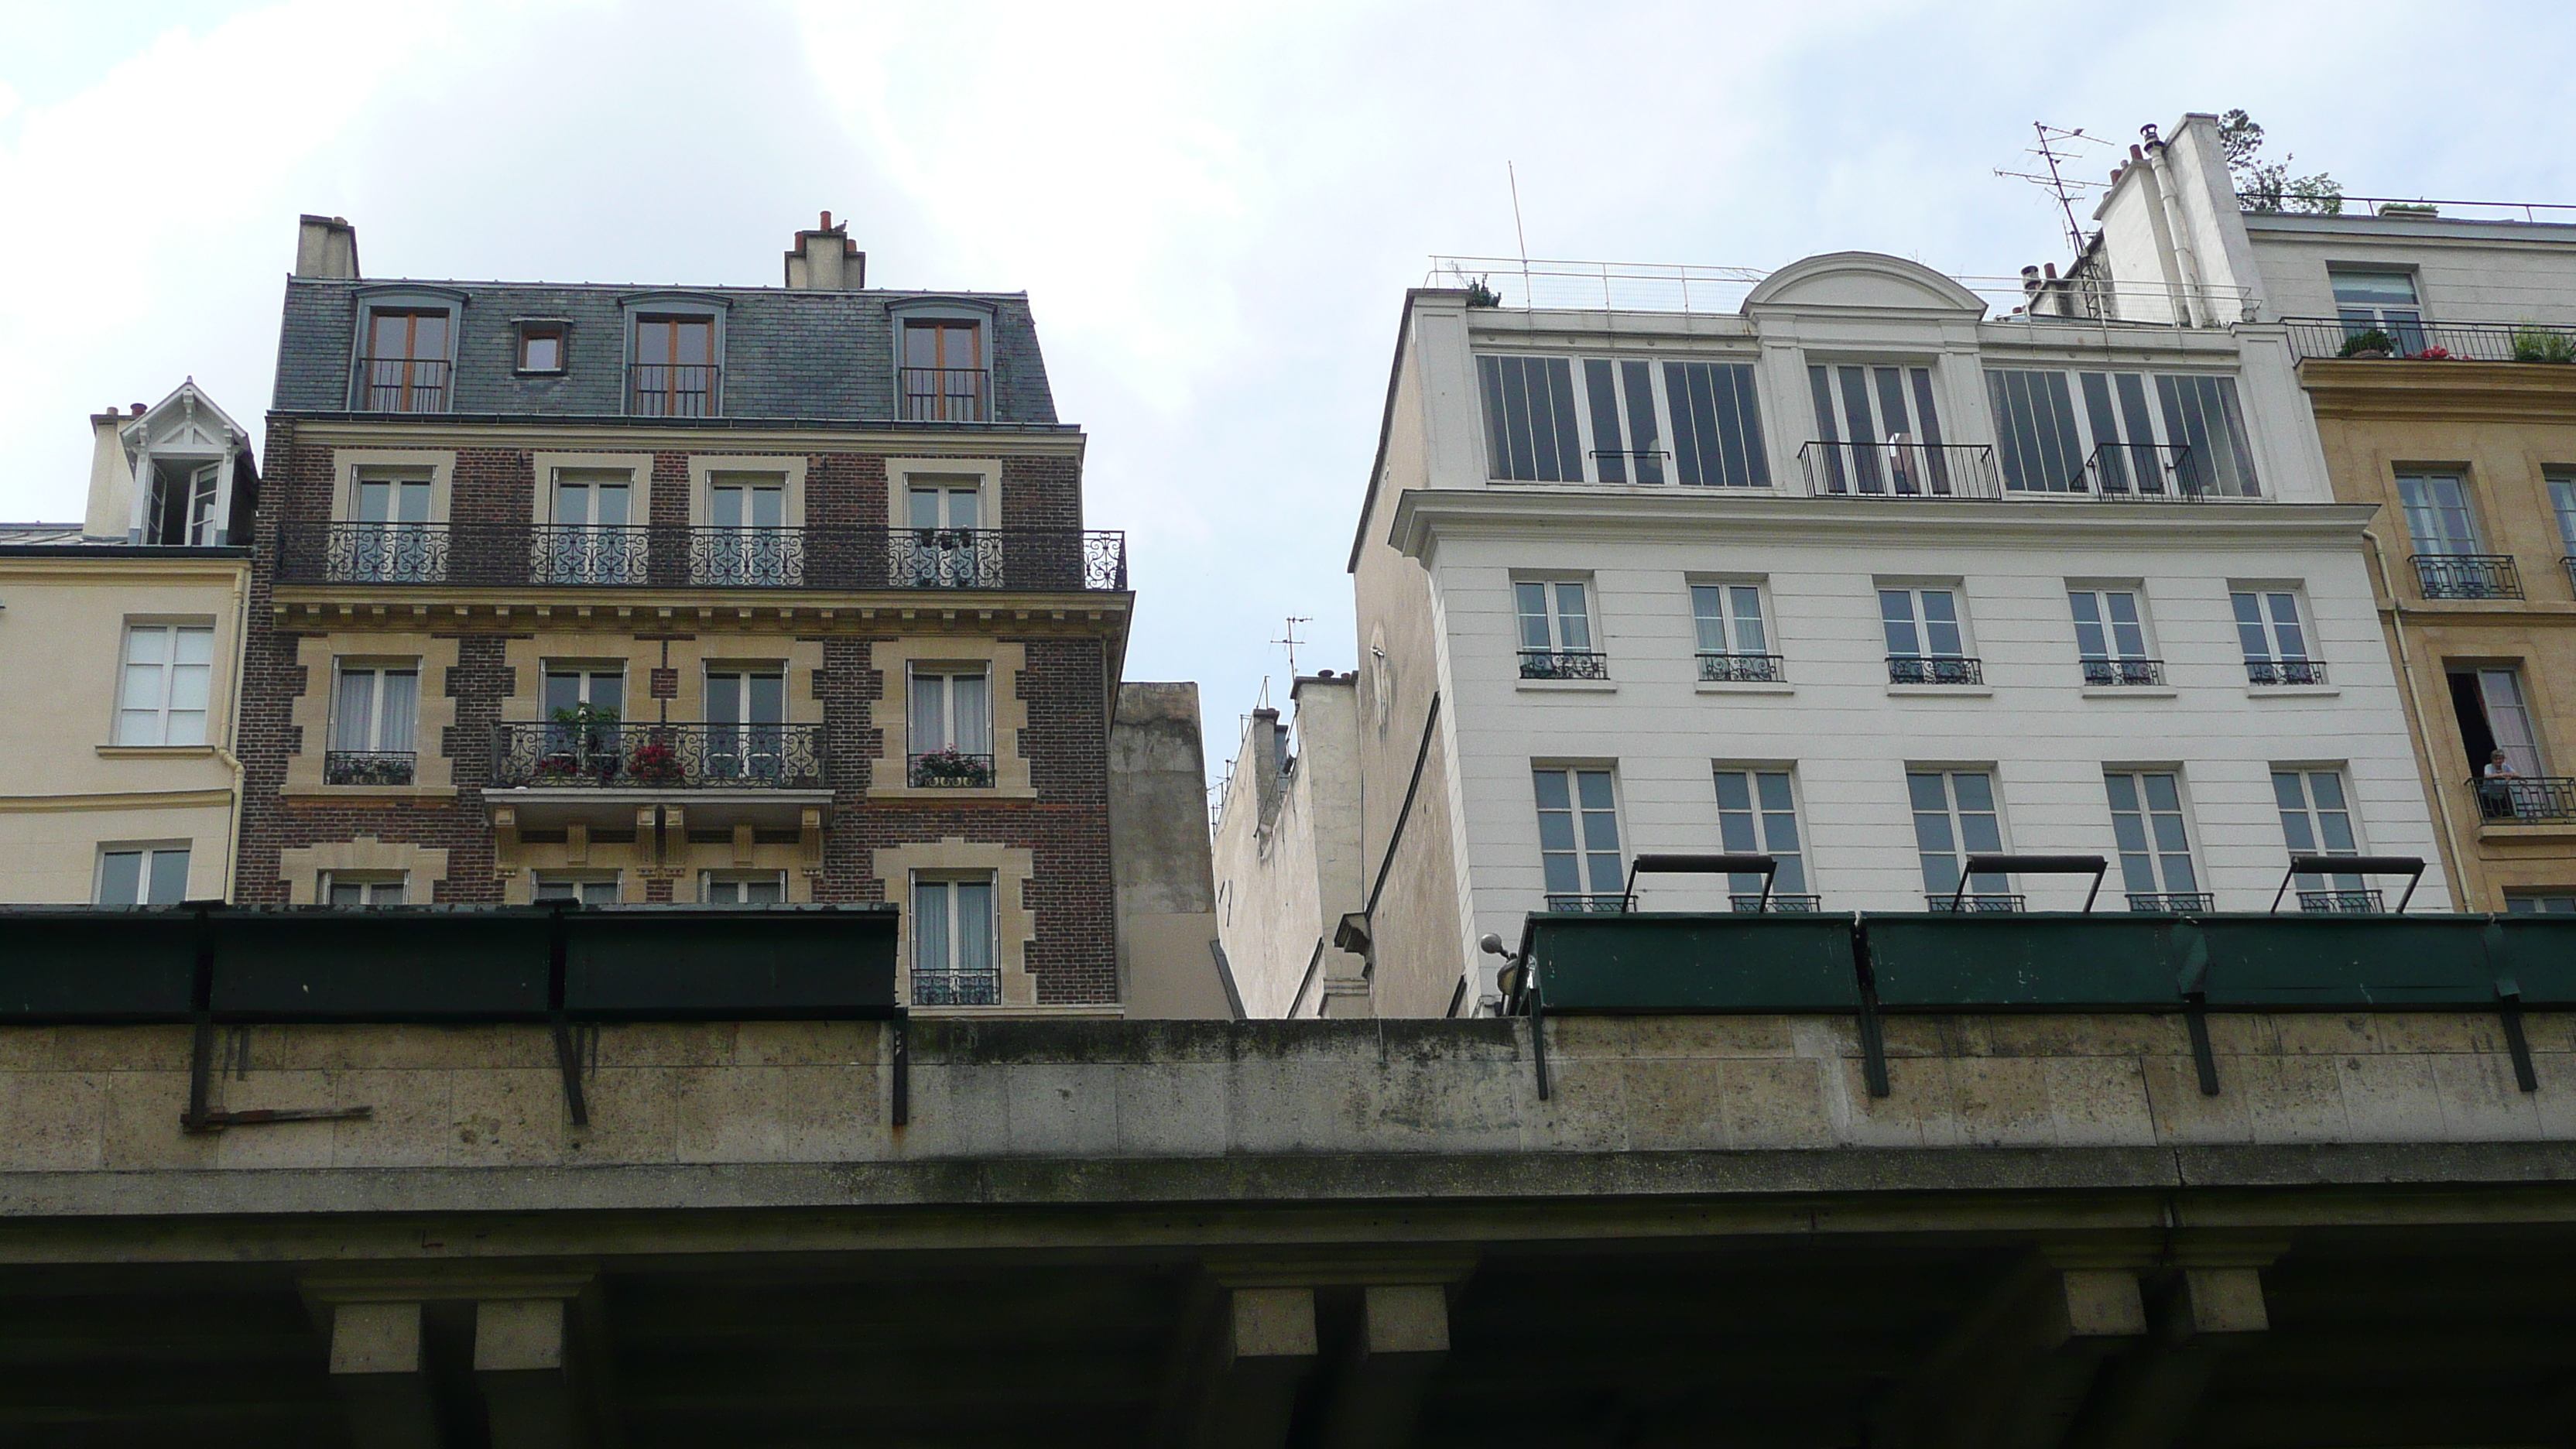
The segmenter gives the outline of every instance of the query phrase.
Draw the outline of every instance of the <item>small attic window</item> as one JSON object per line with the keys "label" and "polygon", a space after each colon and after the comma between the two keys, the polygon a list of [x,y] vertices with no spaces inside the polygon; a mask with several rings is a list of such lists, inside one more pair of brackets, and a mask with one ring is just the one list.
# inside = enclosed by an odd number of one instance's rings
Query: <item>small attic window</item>
{"label": "small attic window", "polygon": [[516,370],[524,374],[550,374],[565,371],[567,323],[553,320],[527,320],[518,323],[518,350]]}

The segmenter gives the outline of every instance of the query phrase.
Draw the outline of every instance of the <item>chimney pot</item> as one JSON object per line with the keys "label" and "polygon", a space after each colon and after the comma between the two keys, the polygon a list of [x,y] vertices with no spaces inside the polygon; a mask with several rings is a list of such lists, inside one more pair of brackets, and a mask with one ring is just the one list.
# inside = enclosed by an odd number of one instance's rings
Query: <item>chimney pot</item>
{"label": "chimney pot", "polygon": [[2044,264],[2044,275],[2051,280],[2057,279],[2058,271],[2054,262]]}
{"label": "chimney pot", "polygon": [[344,218],[309,215],[300,216],[297,249],[293,274],[298,277],[356,280],[360,275],[353,227]]}
{"label": "chimney pot", "polygon": [[138,417],[142,415],[147,411],[147,405],[140,402],[130,403],[130,415]]}
{"label": "chimney pot", "polygon": [[796,290],[853,291],[864,289],[865,255],[846,237],[846,226],[834,227],[831,212],[822,211],[818,229],[796,232],[794,248],[785,254],[785,287]]}

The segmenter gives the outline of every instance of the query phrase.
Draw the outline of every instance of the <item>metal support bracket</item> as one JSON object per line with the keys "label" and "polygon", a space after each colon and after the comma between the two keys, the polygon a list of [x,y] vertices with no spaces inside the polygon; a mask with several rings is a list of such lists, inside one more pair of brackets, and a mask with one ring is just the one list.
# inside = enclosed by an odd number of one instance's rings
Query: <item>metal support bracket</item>
{"label": "metal support bracket", "polygon": [[908,1015],[900,1012],[890,1020],[891,1044],[890,1123],[898,1128],[909,1124],[909,1064]]}
{"label": "metal support bracket", "polygon": [[1851,945],[1859,1003],[1856,1021],[1863,1062],[1865,1084],[1868,1095],[1873,1098],[1886,1098],[1893,1095],[1875,985],[1874,973],[1867,956],[1866,939],[1859,912],[1852,916]]}

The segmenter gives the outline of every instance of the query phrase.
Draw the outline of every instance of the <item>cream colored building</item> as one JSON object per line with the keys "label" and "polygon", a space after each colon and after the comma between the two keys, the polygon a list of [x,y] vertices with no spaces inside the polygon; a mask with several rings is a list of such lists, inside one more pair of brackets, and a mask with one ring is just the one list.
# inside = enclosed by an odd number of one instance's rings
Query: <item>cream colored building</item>
{"label": "cream colored building", "polygon": [[240,776],[232,750],[250,550],[232,524],[247,517],[257,483],[247,433],[189,381],[155,407],[99,413],[86,520],[79,524],[0,525],[0,675],[14,682],[0,708],[0,901],[19,903],[165,904],[230,898]]}

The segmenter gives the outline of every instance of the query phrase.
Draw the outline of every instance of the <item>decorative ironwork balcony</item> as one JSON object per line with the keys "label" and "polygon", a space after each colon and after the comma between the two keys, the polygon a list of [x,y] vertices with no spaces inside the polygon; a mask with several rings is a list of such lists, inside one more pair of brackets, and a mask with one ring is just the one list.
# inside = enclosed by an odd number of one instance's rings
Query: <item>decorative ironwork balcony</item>
{"label": "decorative ironwork balcony", "polygon": [[907,782],[913,788],[989,788],[995,784],[995,762],[992,754],[968,754],[951,749],[907,756]]}
{"label": "decorative ironwork balcony", "polygon": [[2165,683],[2164,664],[2160,659],[2127,658],[2119,659],[2088,658],[2081,661],[2084,681],[2087,686],[2106,687],[2146,687],[2161,686]]}
{"label": "decorative ironwork balcony", "polygon": [[2026,910],[2026,897],[2021,894],[1997,893],[1972,893],[1962,896],[1926,894],[1927,909],[1934,913],[2020,913]]}
{"label": "decorative ironwork balcony", "polygon": [[2188,445],[2116,443],[2097,446],[2085,466],[2084,486],[2092,496],[2110,501],[2173,502],[2231,501],[2260,495],[2223,492],[2203,461]]}
{"label": "decorative ironwork balcony", "polygon": [[2355,355],[2348,349],[2374,331],[2392,343],[2384,357],[2400,360],[2514,362],[2567,362],[2576,359],[2576,328],[2532,323],[2475,323],[2423,321],[2381,322],[2339,318],[2283,318],[2297,359],[2342,358]]}
{"label": "decorative ironwork balcony", "polygon": [[1735,913],[1814,913],[1821,909],[1821,897],[1813,894],[1795,895],[1773,895],[1766,898],[1757,893],[1729,894],[1730,908]]}
{"label": "decorative ironwork balcony", "polygon": [[324,783],[337,786],[407,786],[415,783],[416,753],[411,751],[357,751],[331,750],[324,754]]}
{"label": "decorative ironwork balcony", "polygon": [[2127,905],[2130,912],[2154,914],[2206,914],[2214,911],[2214,895],[2203,892],[2171,892],[2149,893],[2127,892]]}
{"label": "decorative ironwork balcony", "polygon": [[2299,890],[2296,895],[2300,910],[2305,913],[2339,914],[2373,914],[2384,912],[2384,898],[2378,889],[2332,889],[2328,890]]}
{"label": "decorative ironwork balcony", "polygon": [[2520,599],[2525,597],[2514,558],[2508,555],[2418,555],[2412,556],[2422,595],[2426,599],[2459,600]]}
{"label": "decorative ironwork balcony", "polygon": [[359,411],[405,413],[439,413],[447,410],[450,363],[443,359],[387,358],[358,360],[355,367],[354,404]]}
{"label": "decorative ironwork balcony", "polygon": [[2482,777],[2468,781],[2478,801],[2480,819],[2487,824],[2576,824],[2576,777],[2515,776],[2511,777]]}
{"label": "decorative ironwork balcony", "polygon": [[1628,897],[1620,893],[1601,894],[1551,893],[1545,896],[1545,910],[1552,912],[1591,913],[1621,913],[1626,912]]}
{"label": "decorative ironwork balcony", "polygon": [[414,584],[476,587],[697,588],[794,588],[840,590],[981,589],[1016,591],[1124,591],[1128,584],[1123,532],[1031,528],[980,529],[583,527],[528,524],[403,524],[345,523],[288,524],[281,535],[278,579],[286,584]]}
{"label": "decorative ironwork balcony", "polygon": [[710,365],[647,363],[629,365],[628,417],[712,417],[720,415],[720,368]]}
{"label": "decorative ironwork balcony", "polygon": [[2301,685],[2322,685],[2328,682],[2327,670],[2324,661],[2291,659],[2273,660],[2247,659],[2246,666],[2250,685],[2262,686]]}
{"label": "decorative ironwork balcony", "polygon": [[825,789],[822,726],[810,724],[687,723],[575,724],[544,722],[506,722],[495,725],[492,784],[495,788],[736,789]]}
{"label": "decorative ironwork balcony", "polygon": [[1983,685],[1982,664],[1980,658],[1945,656],[1888,656],[1886,660],[1890,684]]}
{"label": "decorative ironwork balcony", "polygon": [[1777,683],[1783,678],[1783,658],[1775,654],[1744,654],[1702,651],[1698,654],[1699,678],[1702,682]]}
{"label": "decorative ironwork balcony", "polygon": [[916,968],[910,974],[910,1000],[913,1007],[999,1005],[1001,1000],[999,970],[971,971],[928,971]]}
{"label": "decorative ironwork balcony", "polygon": [[906,367],[899,369],[901,417],[904,421],[982,422],[991,420],[991,372],[987,369],[971,369]]}
{"label": "decorative ironwork balcony", "polygon": [[1606,653],[1588,650],[1553,650],[1524,648],[1519,651],[1519,675],[1523,680],[1607,680]]}
{"label": "decorative ironwork balcony", "polygon": [[1994,499],[2003,496],[1993,447],[1980,444],[1877,443],[1810,441],[1801,448],[1800,457],[1809,496],[1890,499]]}

